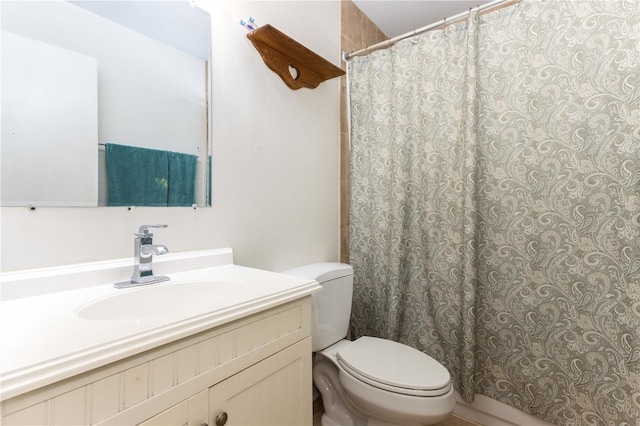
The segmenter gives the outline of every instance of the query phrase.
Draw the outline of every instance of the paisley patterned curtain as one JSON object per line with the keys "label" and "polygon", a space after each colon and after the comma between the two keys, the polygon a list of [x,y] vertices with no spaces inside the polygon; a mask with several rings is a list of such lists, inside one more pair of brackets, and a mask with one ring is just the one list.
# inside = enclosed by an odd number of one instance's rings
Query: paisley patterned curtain
{"label": "paisley patterned curtain", "polygon": [[348,68],[351,109],[351,171],[350,258],[355,274],[352,335],[373,335],[400,341],[426,352],[447,366],[461,395],[469,401],[478,392],[559,425],[640,425],[640,110],[640,1],[523,0],[520,4],[478,16],[472,13],[467,22],[454,24],[351,61]]}

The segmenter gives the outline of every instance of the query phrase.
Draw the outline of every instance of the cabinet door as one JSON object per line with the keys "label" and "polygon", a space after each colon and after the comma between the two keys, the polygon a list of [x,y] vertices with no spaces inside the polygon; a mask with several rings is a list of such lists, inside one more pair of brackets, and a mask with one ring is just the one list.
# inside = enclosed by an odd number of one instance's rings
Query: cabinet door
{"label": "cabinet door", "polygon": [[299,426],[312,425],[311,339],[308,338],[287,348],[246,369],[215,386],[209,388],[210,425],[222,426],[224,423],[221,418],[227,417],[226,426],[244,426],[269,425],[278,426],[291,425]]}
{"label": "cabinet door", "polygon": [[200,426],[206,423],[208,412],[208,392],[205,390],[182,402],[139,424],[139,426]]}

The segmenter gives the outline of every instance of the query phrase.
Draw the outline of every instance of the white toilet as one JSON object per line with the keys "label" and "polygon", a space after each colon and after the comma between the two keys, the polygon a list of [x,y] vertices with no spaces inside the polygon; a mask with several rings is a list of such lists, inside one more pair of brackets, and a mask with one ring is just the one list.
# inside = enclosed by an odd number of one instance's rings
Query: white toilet
{"label": "white toilet", "polygon": [[317,263],[294,268],[282,273],[314,279],[322,286],[322,290],[312,296],[312,346],[316,356],[313,368],[313,380],[321,394],[325,412],[322,419],[322,426],[337,426],[430,425],[447,418],[455,406],[455,398],[449,372],[439,363],[422,352],[400,343],[373,337],[362,337],[354,341],[344,340],[347,335],[351,309],[353,285],[353,270],[350,265],[338,263]]}

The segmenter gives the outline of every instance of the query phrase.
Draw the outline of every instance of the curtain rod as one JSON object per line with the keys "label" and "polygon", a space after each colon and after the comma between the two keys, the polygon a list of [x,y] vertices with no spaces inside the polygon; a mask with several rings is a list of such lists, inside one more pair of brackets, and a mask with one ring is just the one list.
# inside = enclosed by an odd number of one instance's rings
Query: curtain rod
{"label": "curtain rod", "polygon": [[[418,35],[446,24],[454,22],[467,17],[471,11],[471,10],[460,13],[449,18],[445,18],[437,22],[389,39],[353,52],[343,54],[343,58],[346,62],[356,56],[360,56],[369,52],[390,46],[402,40]],[[511,4],[520,3],[521,0],[495,0],[481,6],[477,6],[478,12],[486,11],[499,6],[502,7],[507,6]]]}

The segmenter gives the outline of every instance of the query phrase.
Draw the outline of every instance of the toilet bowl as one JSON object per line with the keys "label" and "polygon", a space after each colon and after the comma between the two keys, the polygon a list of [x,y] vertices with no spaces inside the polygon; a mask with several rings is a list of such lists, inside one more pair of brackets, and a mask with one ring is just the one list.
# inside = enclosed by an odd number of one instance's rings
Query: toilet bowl
{"label": "toilet bowl", "polygon": [[283,273],[315,279],[322,285],[322,290],[312,296],[312,345],[315,355],[313,370],[313,380],[321,395],[325,412],[322,419],[322,426],[389,426],[394,425],[413,426],[434,424],[449,416],[455,406],[455,398],[449,372],[438,362],[424,353],[401,343],[373,337],[365,336],[353,341],[346,340],[350,314],[353,283],[353,272],[350,265],[338,263],[322,263],[298,267]]}

